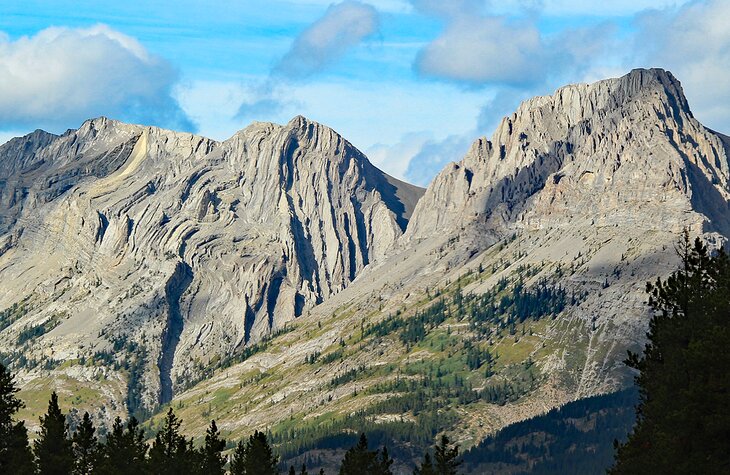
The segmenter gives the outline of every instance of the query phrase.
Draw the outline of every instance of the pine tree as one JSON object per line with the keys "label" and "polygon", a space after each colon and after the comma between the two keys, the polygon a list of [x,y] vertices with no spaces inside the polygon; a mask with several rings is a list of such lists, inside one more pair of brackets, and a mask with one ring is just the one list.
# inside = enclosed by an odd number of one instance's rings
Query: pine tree
{"label": "pine tree", "polygon": [[245,466],[246,450],[246,446],[243,441],[239,441],[234,452],[232,456],[230,467],[230,475],[246,475]]}
{"label": "pine tree", "polygon": [[226,441],[220,438],[220,433],[214,419],[207,430],[205,438],[205,443],[201,450],[201,472],[206,475],[222,475],[224,471],[225,460],[222,453],[226,446]]}
{"label": "pine tree", "polygon": [[648,284],[649,304],[654,313],[649,324],[648,340],[642,357],[630,352],[627,364],[639,372],[636,380],[640,396],[635,427],[626,444],[617,444],[617,461],[610,473],[730,473],[730,405],[727,398],[730,393],[730,351],[730,258],[722,248],[714,257],[699,239],[692,244],[686,231],[678,249],[683,267],[664,281]]}
{"label": "pine tree", "polygon": [[40,418],[41,429],[39,433],[39,437],[34,443],[34,449],[38,471],[42,475],[66,475],[72,472],[74,465],[71,441],[67,438],[68,430],[65,416],[59,408],[57,395],[54,391],[49,402],[48,413]]}
{"label": "pine tree", "polygon": [[149,453],[149,465],[152,472],[162,475],[178,475],[182,473],[189,473],[192,467],[199,466],[196,464],[191,464],[193,457],[192,441],[189,442],[180,432],[181,421],[175,415],[171,407],[165,418],[162,429],[157,433]]}
{"label": "pine tree", "polygon": [[144,433],[135,417],[131,417],[126,425],[126,429],[118,416],[113,423],[111,432],[107,435],[106,442],[100,447],[99,452],[98,469],[94,472],[101,475],[142,475],[147,472],[147,465],[146,456],[148,447],[144,440]]}
{"label": "pine tree", "polygon": [[420,467],[416,467],[414,471],[414,475],[438,475],[432,461],[430,453],[426,452],[424,459]]}
{"label": "pine tree", "polygon": [[96,429],[94,428],[93,423],[88,412],[85,412],[82,420],[72,437],[72,448],[74,459],[74,468],[73,473],[76,475],[84,475],[91,474],[96,466],[99,446],[95,434]]}
{"label": "pine tree", "polygon": [[440,442],[435,448],[434,454],[436,475],[456,475],[458,472],[457,468],[462,463],[459,459],[459,450],[457,445],[451,447],[449,439],[446,435],[442,435]]}
{"label": "pine tree", "polygon": [[388,475],[392,474],[390,467],[394,461],[389,457],[387,449],[384,447],[382,451],[369,451],[367,438],[363,432],[360,437],[358,443],[347,451],[340,467],[339,475]]}
{"label": "pine tree", "polygon": [[0,365],[0,473],[10,473],[22,475],[34,473],[35,469],[32,455],[28,441],[27,429],[22,421],[16,422],[14,418],[17,411],[23,407],[23,403],[15,395],[18,391],[13,376],[1,362]]}
{"label": "pine tree", "polygon": [[243,462],[244,472],[247,475],[275,475],[279,473],[277,468],[278,460],[268,443],[266,435],[262,432],[257,431],[250,436],[245,448],[245,453]]}

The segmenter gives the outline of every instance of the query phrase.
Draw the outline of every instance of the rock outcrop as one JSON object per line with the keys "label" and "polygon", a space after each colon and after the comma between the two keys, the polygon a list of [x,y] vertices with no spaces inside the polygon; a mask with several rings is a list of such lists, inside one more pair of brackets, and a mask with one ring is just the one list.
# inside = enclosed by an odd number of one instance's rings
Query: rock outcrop
{"label": "rock outcrop", "polygon": [[5,178],[0,189],[2,238],[0,307],[5,308],[27,296],[33,310],[3,331],[3,350],[7,352],[20,331],[36,324],[58,325],[25,350],[29,353],[44,354],[60,360],[87,357],[111,347],[144,350],[143,405],[150,407],[170,399],[176,386],[193,377],[195,365],[223,358],[255,342],[347,286],[370,261],[383,257],[403,232],[421,189],[395,180],[371,165],[366,157],[333,130],[299,116],[284,126],[257,122],[222,143],[194,135],[120,123],[103,118],[85,122],[81,128],[58,137],[40,131],[9,142],[0,149],[0,168]]}
{"label": "rock outcrop", "polygon": [[475,224],[491,230],[507,229],[513,225],[530,228],[573,224],[579,217],[588,218],[596,224],[659,226],[676,229],[688,224],[686,213],[693,213],[702,225],[701,230],[730,234],[730,225],[727,200],[730,195],[727,138],[705,128],[693,117],[679,83],[668,71],[654,70],[635,70],[621,78],[564,87],[551,96],[537,97],[524,102],[514,114],[503,119],[490,141],[485,138],[478,139],[461,162],[450,165],[438,175],[418,205],[404,240],[440,234]]}
{"label": "rock outcrop", "polygon": [[[580,335],[554,334],[567,353],[546,365],[546,373],[566,373],[566,355],[586,352],[586,358],[574,373],[576,395],[585,396],[615,390],[629,383],[630,377],[622,362],[627,350],[641,351],[649,321],[643,284],[676,269],[677,257],[674,250],[683,228],[717,246],[730,238],[730,142],[727,137],[704,127],[694,118],[678,80],[668,71],[637,69],[620,78],[563,87],[550,96],[536,97],[521,104],[515,113],[503,119],[491,139],[478,138],[462,161],[448,165],[435,179],[419,202],[400,245],[408,249],[430,239],[446,243],[458,239],[461,243],[439,261],[457,270],[499,240],[514,238],[512,264],[501,276],[510,276],[520,266],[549,269],[539,276],[554,279],[549,273],[558,272],[562,285],[589,296],[576,308],[562,317],[571,325],[592,329]],[[481,293],[495,282],[470,289]]]}
{"label": "rock outcrop", "polygon": [[[489,431],[575,399],[625,387],[633,378],[623,363],[627,349],[641,350],[649,319],[644,292],[645,282],[676,270],[675,244],[683,228],[716,245],[730,237],[730,139],[703,127],[692,114],[678,81],[667,71],[638,69],[623,77],[561,88],[552,95],[530,99],[502,121],[491,139],[479,138],[462,161],[448,165],[425,191],[386,176],[334,131],[298,116],[285,126],[255,123],[223,143],[191,135],[97,119],[59,137],[40,131],[0,147],[0,280],[0,357],[31,360],[20,376],[36,385],[48,366],[76,381],[127,381],[126,398],[112,410],[151,408],[174,397],[195,422],[205,401],[208,413],[233,433],[272,427],[286,419],[290,431],[298,419],[304,428],[318,417],[350,417],[356,409],[376,421],[415,421],[412,413],[371,414],[372,404],[402,395],[400,378],[439,377],[441,365],[461,369],[468,387],[476,389],[527,385],[502,406],[467,395],[439,430],[451,431],[462,444],[477,441]],[[484,295],[498,284],[500,289],[550,287],[569,301],[557,314],[516,322],[473,320],[469,308],[450,308],[443,320],[421,327],[417,344],[397,336],[415,313],[465,294]],[[222,361],[300,316],[295,328],[240,364],[234,359]],[[462,368],[475,345],[495,358],[494,368]],[[91,357],[98,365],[38,364]],[[368,334],[366,327],[387,318],[398,319]]]}

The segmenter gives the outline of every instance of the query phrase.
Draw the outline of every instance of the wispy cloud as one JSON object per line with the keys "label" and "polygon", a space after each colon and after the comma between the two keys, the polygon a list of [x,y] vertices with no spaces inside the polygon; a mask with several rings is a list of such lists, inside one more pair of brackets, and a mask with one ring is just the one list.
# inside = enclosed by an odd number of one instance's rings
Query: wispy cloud
{"label": "wispy cloud", "polygon": [[176,70],[164,60],[150,53],[135,39],[104,25],[98,25],[90,28],[48,28],[32,36],[11,41],[7,35],[0,33],[0,129],[32,127],[65,128],[70,124],[77,124],[90,117],[105,115],[128,121],[145,123],[192,131],[194,126],[172,96],[178,78]]}
{"label": "wispy cloud", "polygon": [[379,16],[374,7],[354,0],[349,0],[330,6],[322,17],[317,20],[299,35],[293,42],[289,50],[281,59],[273,69],[274,75],[281,75],[291,79],[298,79],[310,76],[322,70],[345,54],[348,50],[376,32],[379,27]]}
{"label": "wispy cloud", "polygon": [[290,101],[284,98],[281,85],[307,79],[321,72],[341,58],[351,49],[367,38],[378,32],[380,23],[379,13],[373,6],[354,0],[346,0],[340,3],[331,5],[322,16],[300,33],[293,41],[289,49],[277,62],[266,79],[249,87],[249,98],[241,104],[236,117],[240,119],[256,118],[273,115],[290,106]]}

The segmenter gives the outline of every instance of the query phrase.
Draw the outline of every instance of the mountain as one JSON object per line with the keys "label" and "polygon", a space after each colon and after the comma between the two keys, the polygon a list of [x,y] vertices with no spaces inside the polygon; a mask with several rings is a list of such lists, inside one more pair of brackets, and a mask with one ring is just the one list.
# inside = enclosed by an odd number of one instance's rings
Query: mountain
{"label": "mountain", "polygon": [[[3,231],[1,265],[3,308],[22,308],[3,320],[2,349],[12,361],[22,356],[49,366],[75,360],[102,360],[134,373],[125,377],[118,372],[111,378],[124,385],[124,379],[134,379],[125,404],[149,410],[169,400],[193,367],[241,350],[348,285],[370,261],[382,257],[403,233],[414,204],[424,190],[393,179],[370,164],[365,156],[330,129],[299,116],[285,126],[256,123],[221,143],[188,134],[95,119],[59,137],[39,131],[5,144],[0,150],[4,179],[0,201]],[[94,378],[99,371],[83,369],[81,378]]]}
{"label": "mountain", "polygon": [[491,139],[478,138],[462,161],[448,165],[424,191],[387,177],[331,130],[298,117],[287,125],[255,124],[222,143],[194,136],[96,119],[58,138],[39,132],[4,145],[0,156],[11,177],[2,185],[3,235],[0,351],[19,369],[30,420],[53,385],[82,396],[75,406],[96,408],[99,419],[124,411],[152,410],[169,399],[189,433],[200,435],[211,418],[233,440],[256,429],[268,429],[286,461],[316,460],[323,467],[334,462],[362,429],[376,442],[388,441],[403,471],[443,431],[465,447],[474,446],[496,430],[578,399],[623,390],[633,378],[623,363],[627,350],[641,350],[649,320],[644,283],[674,271],[678,262],[674,247],[683,228],[717,246],[730,237],[730,138],[701,126],[692,114],[679,82],[668,71],[636,69],[623,77],[561,88],[552,95],[530,99],[502,121]]}

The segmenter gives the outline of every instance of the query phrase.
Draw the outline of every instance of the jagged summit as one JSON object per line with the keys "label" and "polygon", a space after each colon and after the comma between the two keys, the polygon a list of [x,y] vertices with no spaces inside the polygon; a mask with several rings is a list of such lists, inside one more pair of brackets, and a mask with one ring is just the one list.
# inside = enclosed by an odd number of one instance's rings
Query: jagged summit
{"label": "jagged summit", "polygon": [[718,206],[725,208],[724,198],[728,193],[728,152],[721,138],[694,120],[679,81],[670,73],[660,69],[637,69],[620,78],[559,88],[553,95],[537,97],[523,102],[515,113],[503,119],[491,139],[482,138],[476,141],[465,158],[457,164],[448,166],[432,183],[417,208],[405,238],[424,237],[465,226],[469,222],[488,222],[488,229],[501,230],[516,225],[543,226],[549,221],[553,224],[580,216],[599,222],[622,215],[629,204],[666,209],[669,205],[656,199],[667,193],[675,198],[670,200],[676,207],[692,208],[710,218],[706,225],[723,232],[730,232],[729,222],[712,211]]}
{"label": "jagged summit", "polygon": [[[367,410],[401,391],[393,378],[417,378],[421,367],[456,367],[467,361],[466,348],[486,350],[497,360],[493,370],[464,372],[471,388],[499,387],[521,380],[520,400],[497,405],[484,401],[458,403],[450,429],[473,439],[501,425],[579,397],[610,391],[631,381],[622,362],[628,349],[640,351],[646,331],[645,282],[675,269],[674,243],[682,227],[716,242],[730,235],[730,167],[728,138],[704,128],[692,115],[678,81],[668,71],[636,70],[620,78],[563,87],[553,94],[528,100],[503,120],[490,138],[478,138],[461,162],[448,165],[425,191],[388,177],[334,130],[299,116],[286,124],[254,123],[223,141],[96,118],[59,137],[39,132],[0,148],[0,253],[0,310],[7,309],[0,332],[0,353],[70,362],[53,369],[53,376],[104,388],[104,399],[114,401],[118,412],[168,401],[194,381],[210,376],[220,361],[298,318],[295,330],[274,340],[266,351],[217,375],[184,397],[186,411],[206,407],[232,431],[268,428],[316,409],[322,414],[350,415],[355,407]],[[494,329],[485,327],[505,320],[494,313],[502,293],[519,284],[522,291],[547,286],[571,297],[553,313]],[[433,325],[420,320],[426,340],[404,343],[403,332],[416,312],[431,316],[430,305],[450,307]],[[484,296],[500,285],[478,322],[470,312],[455,317],[457,296]],[[394,414],[372,413],[374,421],[419,420],[394,406]],[[49,375],[33,367],[20,376],[31,384]],[[19,335],[30,327],[44,332],[20,347]],[[104,361],[104,351],[114,350],[113,364]],[[95,365],[72,364],[83,357]],[[115,369],[123,360],[130,373]],[[385,318],[389,323],[367,332]]]}
{"label": "jagged summit", "polygon": [[[0,192],[0,216],[3,233],[0,249],[3,282],[15,282],[0,289],[0,301],[7,302],[44,288],[40,300],[71,315],[43,340],[59,355],[78,355],[78,341],[99,349],[119,339],[133,339],[148,350],[151,364],[145,367],[150,381],[143,398],[150,407],[158,400],[165,402],[191,373],[194,363],[221,356],[256,341],[347,286],[373,260],[382,258],[402,234],[414,205],[423,190],[390,178],[372,165],[363,154],[330,128],[298,117],[285,125],[255,123],[223,142],[153,127],[126,124],[100,117],[58,137],[43,133],[29,136],[6,150],[0,160],[9,172]],[[53,311],[40,303],[37,320],[49,319]],[[21,327],[13,327],[2,334],[8,343]],[[82,298],[92,287],[93,295]]]}

